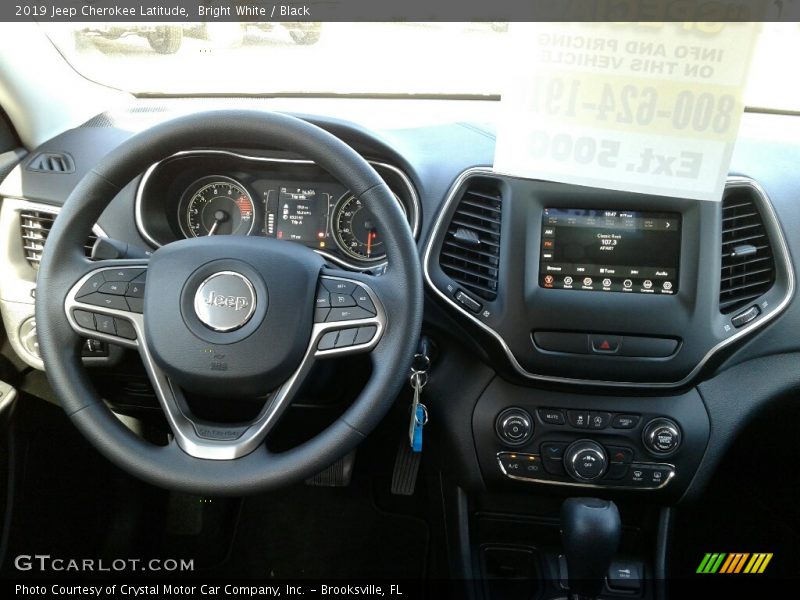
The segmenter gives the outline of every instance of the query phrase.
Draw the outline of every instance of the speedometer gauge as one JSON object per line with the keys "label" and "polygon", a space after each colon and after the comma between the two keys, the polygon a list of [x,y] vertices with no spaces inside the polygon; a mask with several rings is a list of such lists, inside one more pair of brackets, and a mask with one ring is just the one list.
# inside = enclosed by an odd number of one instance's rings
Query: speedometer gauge
{"label": "speedometer gauge", "polygon": [[180,206],[179,222],[181,229],[186,237],[199,237],[211,235],[247,235],[252,231],[255,221],[254,215],[255,207],[252,198],[243,185],[233,179],[222,176],[212,176],[197,181],[186,192]]}
{"label": "speedometer gauge", "polygon": [[365,207],[361,200],[348,192],[337,203],[333,213],[332,226],[334,239],[338,247],[348,256],[361,261],[376,261],[386,259],[382,237],[377,229],[377,224],[371,211]]}

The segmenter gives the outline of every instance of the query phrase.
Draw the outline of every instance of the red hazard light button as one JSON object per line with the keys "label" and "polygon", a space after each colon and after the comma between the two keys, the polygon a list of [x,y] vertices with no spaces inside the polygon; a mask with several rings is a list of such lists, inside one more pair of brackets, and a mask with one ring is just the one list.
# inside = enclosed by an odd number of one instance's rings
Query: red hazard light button
{"label": "red hazard light button", "polygon": [[615,354],[619,351],[622,341],[622,336],[590,335],[590,345],[593,353],[602,354]]}

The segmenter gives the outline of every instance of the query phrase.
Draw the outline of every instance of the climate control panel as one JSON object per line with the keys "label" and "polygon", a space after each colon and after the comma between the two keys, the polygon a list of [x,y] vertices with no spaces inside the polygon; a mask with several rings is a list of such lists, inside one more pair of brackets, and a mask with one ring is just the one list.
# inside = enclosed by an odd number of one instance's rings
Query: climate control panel
{"label": "climate control panel", "polygon": [[709,433],[708,417],[700,396],[693,389],[681,395],[662,397],[625,397],[580,395],[524,388],[496,379],[479,400],[473,415],[473,430],[485,482],[521,482],[574,487],[607,488],[611,490],[660,490],[678,495],[690,482],[702,457]]}

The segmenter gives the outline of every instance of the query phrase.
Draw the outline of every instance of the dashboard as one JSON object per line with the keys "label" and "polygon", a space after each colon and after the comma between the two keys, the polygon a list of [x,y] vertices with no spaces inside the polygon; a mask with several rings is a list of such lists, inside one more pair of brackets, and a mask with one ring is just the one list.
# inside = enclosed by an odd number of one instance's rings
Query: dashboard
{"label": "dashboard", "polygon": [[[795,300],[800,223],[797,139],[800,129],[797,117],[749,114],[720,203],[606,190],[520,178],[491,169],[495,133],[479,119],[405,125],[367,125],[334,116],[304,116],[355,147],[389,185],[417,240],[426,287],[424,333],[436,342],[438,353],[426,391],[433,399],[428,408],[445,458],[442,468],[466,490],[529,491],[533,486],[600,487],[621,493],[650,494],[671,502],[701,491],[727,448],[756,411],[800,387],[796,364],[800,307]],[[190,148],[154,164],[122,190],[98,220],[95,233],[152,251],[179,239],[207,235],[263,236],[306,245],[342,269],[380,272],[385,266],[381,233],[372,226],[369,209],[312,162],[271,148]],[[47,142],[20,165],[1,187],[0,245],[9,257],[0,282],[0,306],[13,349],[36,368],[32,291],[36,286],[35,245],[46,243],[46,228],[71,190],[101,157],[135,132],[186,108],[179,102],[141,100],[133,108],[102,115]],[[75,169],[61,173],[44,173],[28,168],[41,153],[70,157]],[[588,453],[602,457],[602,469],[583,473],[567,466]],[[88,359],[113,369],[117,353],[112,344]],[[32,228],[40,238],[30,247]]]}
{"label": "dashboard", "polygon": [[[314,164],[303,159],[234,150],[209,149],[182,152],[153,165],[142,177],[136,195],[136,222],[141,234],[152,246],[159,247],[177,239],[217,235],[251,235],[291,241],[311,248],[338,264],[360,270],[369,270],[386,262],[383,240],[368,206]],[[420,209],[416,191],[407,176],[399,168],[373,160],[372,165],[387,181],[415,236],[419,231]]]}

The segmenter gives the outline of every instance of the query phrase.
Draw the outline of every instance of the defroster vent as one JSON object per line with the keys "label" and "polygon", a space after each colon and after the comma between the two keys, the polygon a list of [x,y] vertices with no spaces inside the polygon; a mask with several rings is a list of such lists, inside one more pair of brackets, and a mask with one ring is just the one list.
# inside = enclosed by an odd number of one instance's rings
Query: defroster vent
{"label": "defroster vent", "polygon": [[720,289],[720,311],[724,314],[732,312],[752,302],[767,292],[775,282],[775,266],[773,253],[765,226],[757,204],[749,190],[735,189],[724,197],[722,208],[722,255]]}
{"label": "defroster vent", "polygon": [[439,260],[443,272],[466,290],[488,301],[494,300],[497,295],[500,259],[500,248],[502,197],[498,189],[490,181],[473,180],[463,194],[449,225],[440,253]]}
{"label": "defroster vent", "polygon": [[[26,210],[20,213],[21,236],[26,259],[34,269],[38,269],[45,243],[57,214],[43,211]],[[86,256],[91,256],[92,247],[98,236],[91,233],[85,245]]]}
{"label": "defroster vent", "polygon": [[41,152],[28,161],[26,169],[33,172],[62,174],[73,173],[75,169],[74,161],[70,155],[65,153],[49,152]]}

